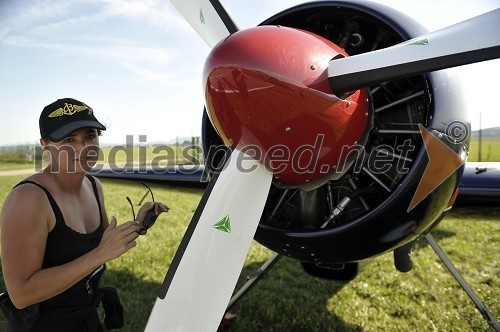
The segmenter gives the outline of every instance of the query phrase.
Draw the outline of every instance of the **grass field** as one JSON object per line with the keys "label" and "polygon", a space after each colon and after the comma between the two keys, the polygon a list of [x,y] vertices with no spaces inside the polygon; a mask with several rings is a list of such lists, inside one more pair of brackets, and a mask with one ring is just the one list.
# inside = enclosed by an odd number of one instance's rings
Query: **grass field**
{"label": "grass field", "polygon": [[[296,261],[283,257],[254,289],[234,307],[234,313],[238,315],[236,322],[228,331],[472,331],[490,331],[489,327],[473,304],[426,242],[422,240],[417,244],[413,254],[415,268],[407,274],[397,272],[393,266],[391,254],[380,256],[360,274],[358,278],[347,284],[343,284],[322,280],[306,275]],[[134,332],[143,330],[155,299],[157,292],[187,226],[202,195],[202,189],[176,187],[151,183],[155,197],[171,206],[171,211],[159,218],[153,229],[139,239],[138,246],[124,256],[110,262],[102,284],[117,287],[125,308],[126,326],[122,331]],[[500,274],[498,255],[500,251],[500,208],[468,208],[455,208],[433,232],[435,238],[492,313],[498,318],[500,314],[500,288],[498,278]],[[131,217],[130,208],[125,198],[128,194],[133,201],[139,201],[145,191],[142,186],[134,182],[114,180],[102,180],[106,197],[107,213],[122,222]],[[254,241],[239,280],[238,288],[272,253]],[[0,177],[0,203],[14,184],[21,180],[23,176]],[[4,289],[4,284],[0,281],[0,288]],[[0,319],[0,331],[4,321]]]}
{"label": "grass field", "polygon": [[[138,166],[161,166],[181,164],[204,164],[202,149],[200,146],[188,145],[150,145],[146,146],[136,145],[129,147],[121,146],[117,145],[112,147],[106,146],[101,148],[95,168],[110,167],[115,168],[135,165]],[[8,151],[2,151],[0,148],[0,171],[16,169],[27,169],[40,170],[46,167],[50,161],[47,151],[38,153],[39,158],[32,161],[27,161],[25,153]]]}
{"label": "grass field", "polygon": [[[469,154],[468,161],[474,162],[478,161],[489,162],[500,162],[500,137],[483,137],[481,141],[481,151],[479,148],[479,141],[478,137],[472,137],[470,144],[470,150]],[[478,158],[480,154],[481,158]]]}
{"label": "grass field", "polygon": [[35,170],[34,165],[35,164],[31,162],[13,161],[0,161],[0,171],[4,171],[22,169],[30,169]]}
{"label": "grass field", "polygon": [[[156,145],[143,146],[135,145],[136,146],[127,148],[123,146],[103,147],[95,168],[109,167],[108,166],[121,168],[127,165],[146,166],[160,166],[180,164],[204,164],[203,154],[200,146],[182,145],[177,146],[173,145],[168,146]],[[472,137],[470,144],[470,149],[468,159],[469,162],[475,162],[479,161],[488,162],[500,162],[500,137],[488,137],[482,138],[481,147],[481,151],[479,148],[479,141],[477,137]],[[42,160],[27,162],[24,153],[15,153],[0,150],[0,171],[16,169],[25,169],[40,170],[48,165],[49,159],[45,153]]]}

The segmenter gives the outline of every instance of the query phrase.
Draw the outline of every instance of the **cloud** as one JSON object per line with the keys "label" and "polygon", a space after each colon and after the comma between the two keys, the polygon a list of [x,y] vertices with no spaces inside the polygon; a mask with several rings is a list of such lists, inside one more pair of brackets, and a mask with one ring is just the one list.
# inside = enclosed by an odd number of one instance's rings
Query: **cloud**
{"label": "cloud", "polygon": [[99,0],[104,5],[102,13],[109,17],[116,16],[137,21],[156,27],[172,27],[185,29],[189,27],[187,24],[178,14],[168,1],[148,0],[131,0],[127,1],[107,0]]}
{"label": "cloud", "polygon": [[148,0],[71,0],[67,1],[59,0],[34,0],[30,1],[16,1],[2,7],[0,37],[13,36],[38,36],[49,33],[57,33],[78,25],[93,24],[101,24],[111,19],[125,20],[123,23],[135,22],[144,25],[167,30],[172,28],[186,30],[190,29],[186,22],[181,18],[173,7],[168,1]]}
{"label": "cloud", "polygon": [[[72,0],[68,1],[58,0],[23,0],[0,6],[2,23],[0,27],[0,43],[10,47],[30,48],[32,54],[37,54],[37,50],[50,51],[52,56],[106,60],[115,62],[144,79],[165,83],[170,76],[158,74],[158,67],[165,72],[172,58],[167,42],[181,38],[182,33],[192,34],[191,28],[182,18],[168,1],[150,0]],[[165,43],[157,43],[164,39]]]}
{"label": "cloud", "polygon": [[172,84],[173,80],[172,81],[172,76],[164,72],[148,68],[129,62],[123,62],[122,65],[129,70],[133,72],[144,79],[157,82],[164,84]]}
{"label": "cloud", "polygon": [[151,64],[164,65],[170,62],[171,56],[166,48],[157,47],[145,45],[137,45],[131,41],[102,37],[88,38],[85,43],[69,43],[40,41],[23,38],[17,38],[10,43],[18,46],[48,49],[55,51],[54,55],[60,56],[69,55],[75,55],[93,58],[133,62],[146,62]]}

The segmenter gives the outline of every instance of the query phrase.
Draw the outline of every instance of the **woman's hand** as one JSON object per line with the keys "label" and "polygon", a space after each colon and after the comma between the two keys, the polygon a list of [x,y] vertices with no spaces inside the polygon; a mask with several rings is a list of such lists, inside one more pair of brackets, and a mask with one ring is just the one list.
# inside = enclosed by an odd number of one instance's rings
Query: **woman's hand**
{"label": "woman's hand", "polygon": [[168,212],[170,208],[163,203],[161,202],[147,202],[139,209],[136,220],[141,224],[145,217],[148,212],[152,209],[154,209],[156,216],[158,216],[162,213],[164,212]]}
{"label": "woman's hand", "polygon": [[113,216],[108,226],[104,232],[100,243],[96,249],[100,258],[105,262],[112,260],[120,256],[132,248],[136,246],[136,239],[138,235],[139,226],[137,221],[129,221],[117,226],[116,218]]}
{"label": "woman's hand", "polygon": [[157,218],[161,213],[169,211],[169,209],[164,203],[160,202],[148,202],[143,205],[139,211],[137,216],[137,220],[139,224],[139,235],[145,235],[148,229],[153,225]]}

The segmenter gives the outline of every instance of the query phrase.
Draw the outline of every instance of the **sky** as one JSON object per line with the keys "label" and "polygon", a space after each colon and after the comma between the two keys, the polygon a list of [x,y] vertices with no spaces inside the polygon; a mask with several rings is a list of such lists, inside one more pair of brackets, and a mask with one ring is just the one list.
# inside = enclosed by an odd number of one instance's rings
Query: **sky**
{"label": "sky", "polygon": [[[141,135],[146,135],[146,142],[168,141],[176,137],[199,136],[201,132],[201,118],[204,102],[201,80],[202,67],[210,49],[186,22],[168,0],[0,0],[0,145],[34,143],[39,141],[38,117],[44,106],[60,98],[70,97],[83,101],[92,107],[97,118],[108,128],[101,139],[101,144],[125,144],[127,135],[131,135],[136,143]],[[500,126],[500,103],[494,101],[499,92],[500,59],[477,64],[464,66],[457,70],[464,83],[473,129],[479,129],[479,112],[483,128]],[[432,31],[499,7],[500,0],[478,0],[465,3],[448,0],[421,0],[417,1],[377,0],[410,15]],[[224,6],[240,29],[253,27],[274,14],[305,1],[287,0],[221,0]]]}

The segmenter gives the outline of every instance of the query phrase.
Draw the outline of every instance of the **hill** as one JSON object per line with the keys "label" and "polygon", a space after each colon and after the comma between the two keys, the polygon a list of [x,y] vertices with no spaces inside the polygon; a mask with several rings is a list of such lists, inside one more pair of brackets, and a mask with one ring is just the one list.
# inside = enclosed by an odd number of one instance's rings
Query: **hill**
{"label": "hill", "polygon": [[[486,128],[482,129],[482,137],[500,137],[500,127],[494,127],[490,128]],[[478,137],[479,135],[479,130],[476,130],[472,131],[472,137]]]}

